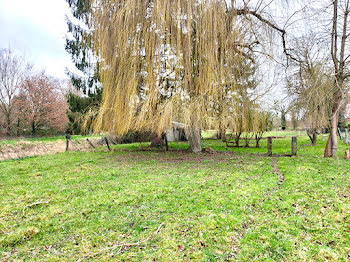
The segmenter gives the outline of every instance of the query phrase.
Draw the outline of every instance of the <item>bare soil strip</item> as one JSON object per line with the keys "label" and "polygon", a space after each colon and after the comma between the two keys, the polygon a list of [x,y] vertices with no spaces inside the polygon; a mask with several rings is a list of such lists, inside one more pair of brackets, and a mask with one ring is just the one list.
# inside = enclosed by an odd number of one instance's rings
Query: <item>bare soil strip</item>
{"label": "bare soil strip", "polygon": [[278,168],[278,157],[273,157],[272,160],[271,164],[273,173],[279,178],[278,185],[280,187],[281,187],[285,180],[285,177],[283,173],[281,174]]}
{"label": "bare soil strip", "polygon": [[[8,160],[13,159],[18,159],[26,157],[35,156],[40,156],[49,154],[53,154],[65,152],[66,148],[66,141],[61,140],[54,142],[38,142],[22,141],[13,145],[9,145],[5,144],[0,146],[0,161]],[[83,140],[74,140],[70,141],[70,150],[75,151],[86,151],[92,148],[91,147],[88,142],[82,139]],[[98,146],[97,142],[101,139],[98,138],[93,139],[89,139],[93,142],[92,143]]]}

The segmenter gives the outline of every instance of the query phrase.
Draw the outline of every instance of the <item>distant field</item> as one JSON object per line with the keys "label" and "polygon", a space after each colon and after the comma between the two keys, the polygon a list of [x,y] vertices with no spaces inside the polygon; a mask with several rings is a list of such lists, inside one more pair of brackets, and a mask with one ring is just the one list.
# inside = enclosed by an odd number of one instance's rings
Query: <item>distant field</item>
{"label": "distant field", "polygon": [[[299,148],[297,157],[266,157],[266,140],[262,141],[261,148],[235,148],[225,149],[225,144],[217,140],[204,140],[202,146],[214,148],[220,152],[193,154],[186,152],[187,143],[170,143],[172,151],[148,150],[148,143],[112,146],[115,151],[109,152],[104,148],[91,152],[72,152],[0,162],[0,261],[158,261],[348,261],[350,253],[350,162],[341,158],[347,146],[340,142],[339,159],[323,159],[322,154],[326,141],[319,140],[316,147],[299,147],[309,143],[308,137],[298,137]],[[291,138],[273,140],[274,154],[290,153]]]}
{"label": "distant field", "polygon": [[[36,143],[34,142],[53,142],[67,139],[62,135],[60,136],[44,137],[24,138],[2,139],[0,139],[0,144],[10,144],[12,145],[23,141]],[[272,131],[264,134],[264,137],[271,136],[283,136],[306,135],[306,131]],[[216,137],[218,131],[214,130],[208,130],[206,131],[202,131],[202,136],[204,139],[208,139]],[[70,137],[72,140],[76,140],[95,137],[99,137],[103,135],[91,135],[85,136],[79,135],[75,135]],[[227,136],[229,137],[230,133],[228,131]]]}
{"label": "distant field", "polygon": [[274,131],[266,132],[264,135],[264,137],[273,136],[283,137],[294,136],[307,136],[306,131],[299,131],[287,130],[285,131]]}
{"label": "distant field", "polygon": [[[297,131],[289,130],[283,131],[277,130],[279,131],[274,131],[266,132],[264,135],[264,137],[273,136],[283,137],[296,136],[306,136],[306,132],[304,131]],[[203,131],[202,133],[202,137],[205,139],[216,138],[217,134],[217,131],[215,130],[209,130],[207,131]],[[229,138],[231,134],[230,132],[227,132],[227,137]]]}

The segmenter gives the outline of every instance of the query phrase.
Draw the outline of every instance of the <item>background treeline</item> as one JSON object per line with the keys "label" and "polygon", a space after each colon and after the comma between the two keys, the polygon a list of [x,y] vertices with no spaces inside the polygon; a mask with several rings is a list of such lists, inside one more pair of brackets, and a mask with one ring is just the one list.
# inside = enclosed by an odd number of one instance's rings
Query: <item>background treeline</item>
{"label": "background treeline", "polygon": [[8,137],[15,136],[22,136],[53,135],[66,132],[68,124],[68,119],[66,114],[68,107],[66,95],[69,82],[57,79],[50,76],[43,72],[38,72],[33,69],[33,65],[29,64],[23,56],[17,54],[10,49],[0,49],[0,135]]}

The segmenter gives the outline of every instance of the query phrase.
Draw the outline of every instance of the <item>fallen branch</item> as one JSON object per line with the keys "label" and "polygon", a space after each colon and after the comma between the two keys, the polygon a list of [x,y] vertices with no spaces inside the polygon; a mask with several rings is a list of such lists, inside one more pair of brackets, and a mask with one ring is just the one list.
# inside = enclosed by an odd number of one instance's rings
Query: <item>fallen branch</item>
{"label": "fallen branch", "polygon": [[42,201],[34,203],[33,203],[25,206],[22,211],[23,215],[24,215],[26,207],[27,208],[28,208],[42,204],[44,204],[48,205],[49,203],[49,201]]}
{"label": "fallen branch", "polygon": [[161,223],[158,228],[153,234],[158,234],[158,233],[163,225],[165,223]]}
{"label": "fallen branch", "polygon": [[[141,240],[135,243],[127,243],[117,244],[110,247],[105,248],[95,253],[93,253],[90,251],[89,251],[91,254],[84,256],[81,258],[76,261],[79,262],[83,260],[83,259],[87,259],[92,258],[104,252],[115,249],[119,247],[121,248],[126,247],[135,246],[139,246],[144,242],[148,241],[151,237],[153,235],[158,234],[160,230],[164,223],[161,223],[155,232],[153,233],[147,238],[143,240]],[[118,253],[119,253],[121,249],[120,249]]]}

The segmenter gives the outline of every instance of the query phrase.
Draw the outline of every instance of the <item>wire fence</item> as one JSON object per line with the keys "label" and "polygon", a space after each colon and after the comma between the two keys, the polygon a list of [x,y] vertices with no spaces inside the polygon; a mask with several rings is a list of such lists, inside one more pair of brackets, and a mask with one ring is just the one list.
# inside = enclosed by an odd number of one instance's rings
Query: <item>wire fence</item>
{"label": "wire fence", "polygon": [[338,128],[338,132],[341,140],[345,142],[343,143],[350,144],[350,133],[348,129]]}

